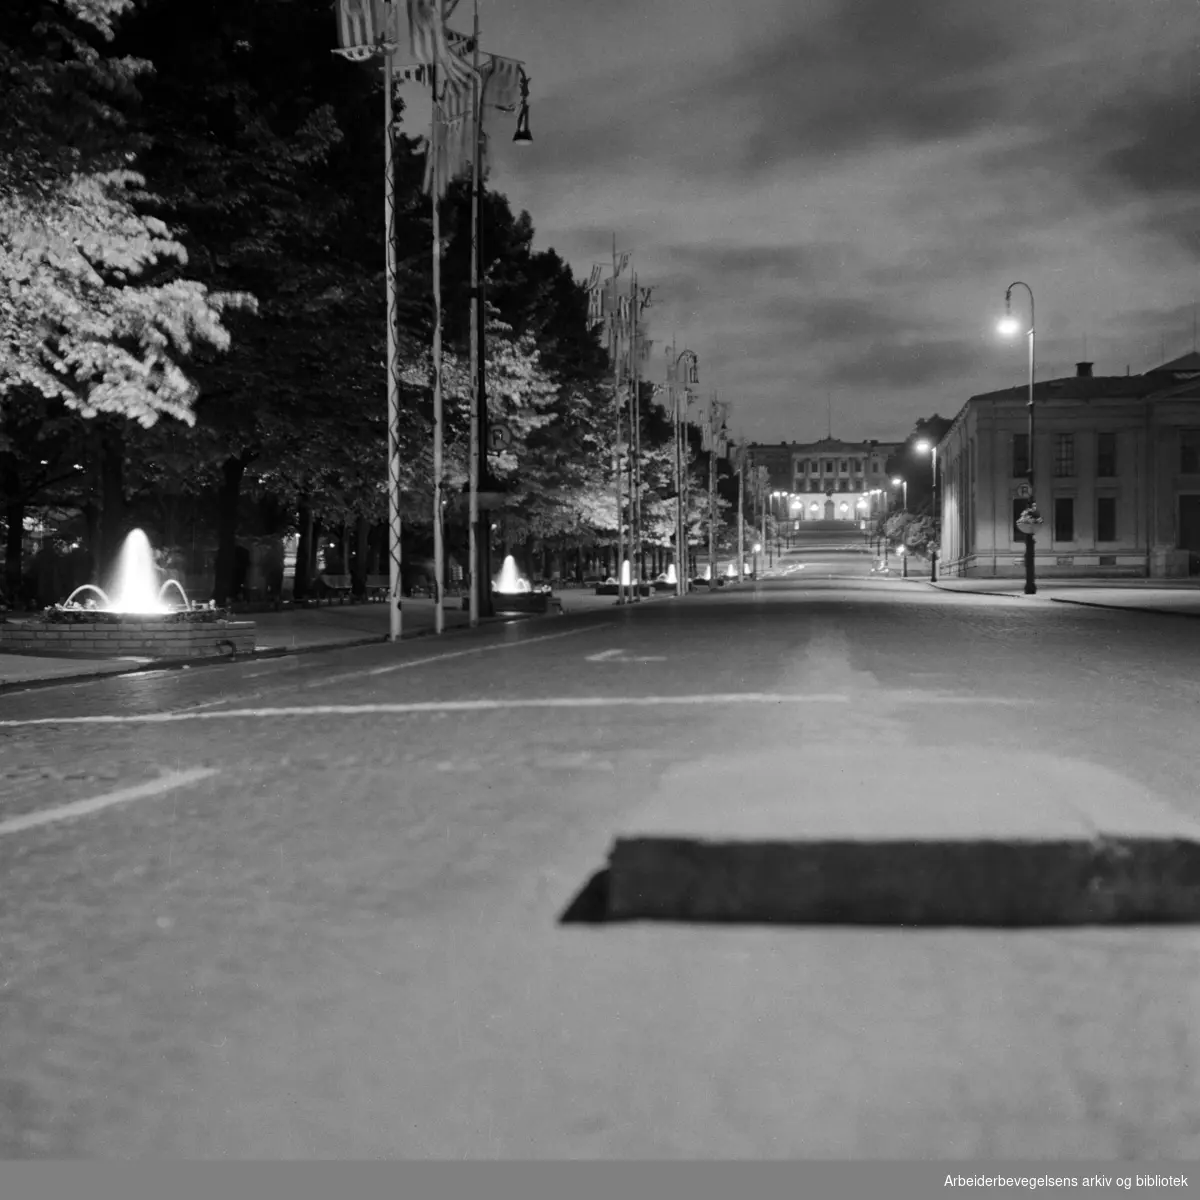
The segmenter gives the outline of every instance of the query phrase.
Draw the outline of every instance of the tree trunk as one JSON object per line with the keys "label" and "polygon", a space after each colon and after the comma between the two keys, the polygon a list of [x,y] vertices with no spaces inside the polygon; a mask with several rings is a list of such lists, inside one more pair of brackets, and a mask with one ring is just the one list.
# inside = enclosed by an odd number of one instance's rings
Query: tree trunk
{"label": "tree trunk", "polygon": [[313,516],[308,496],[302,496],[299,505],[299,532],[294,573],[293,598],[298,601],[306,599],[311,589],[312,577],[310,568],[313,533]]}
{"label": "tree trunk", "polygon": [[352,580],[353,593],[357,596],[365,595],[366,588],[365,583],[368,572],[368,550],[369,528],[368,519],[360,514],[356,519],[355,526],[355,552],[353,561]]}
{"label": "tree trunk", "polygon": [[5,512],[7,524],[5,559],[4,591],[9,605],[15,607],[22,596],[22,571],[23,525],[25,513],[25,505],[22,499],[9,497],[5,505]]}
{"label": "tree trunk", "polygon": [[230,457],[222,465],[222,478],[218,493],[218,508],[217,521],[218,543],[213,594],[212,598],[219,607],[224,605],[234,598],[237,584],[237,531],[241,483],[249,460],[244,457]]}
{"label": "tree trunk", "polygon": [[106,587],[109,583],[126,533],[126,503],[124,491],[124,460],[125,448],[123,434],[116,428],[101,426],[96,430],[99,456],[100,507],[99,516],[98,579],[103,579]]}

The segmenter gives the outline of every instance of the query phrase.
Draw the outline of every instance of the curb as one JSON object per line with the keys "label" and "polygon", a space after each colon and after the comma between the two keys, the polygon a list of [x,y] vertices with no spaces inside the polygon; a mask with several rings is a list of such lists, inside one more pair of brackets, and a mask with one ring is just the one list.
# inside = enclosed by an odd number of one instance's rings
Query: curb
{"label": "curb", "polygon": [[[125,669],[21,680],[0,684],[0,695],[17,692],[162,671],[206,668],[300,655],[310,653],[388,643],[387,635],[289,647],[272,647],[235,655],[182,659],[158,659]],[[565,613],[549,614],[508,614],[480,619],[480,624],[508,621],[543,619]],[[437,636],[433,627],[402,635],[401,641],[406,642],[430,636]],[[443,635],[471,631],[469,624],[443,630]]]}
{"label": "curb", "polygon": [[602,886],[603,921],[657,920],[661,921],[1014,927],[1200,921],[1200,842],[1181,837],[903,841],[765,840],[724,841],[689,837],[632,836],[615,839]]}
{"label": "curb", "polygon": [[1094,601],[1077,600],[1061,597],[1049,597],[1054,602],[1086,607],[1104,609],[1112,611],[1126,611],[1195,619],[1200,618],[1200,612],[1191,612],[1175,609],[1152,608],[1139,605],[1107,604]]}

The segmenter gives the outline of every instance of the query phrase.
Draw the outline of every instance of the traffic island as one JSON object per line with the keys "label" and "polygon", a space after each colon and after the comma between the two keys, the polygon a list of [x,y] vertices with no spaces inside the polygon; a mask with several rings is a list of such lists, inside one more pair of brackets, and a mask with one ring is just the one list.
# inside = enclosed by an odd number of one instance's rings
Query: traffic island
{"label": "traffic island", "polygon": [[1117,775],[1092,765],[1019,754],[1006,772],[987,775],[970,755],[939,755],[924,773],[924,789],[878,788],[871,767],[852,752],[816,749],[764,772],[764,762],[691,765],[615,837],[606,870],[588,885],[593,909],[601,897],[605,920],[1016,927],[1200,920],[1200,826]]}

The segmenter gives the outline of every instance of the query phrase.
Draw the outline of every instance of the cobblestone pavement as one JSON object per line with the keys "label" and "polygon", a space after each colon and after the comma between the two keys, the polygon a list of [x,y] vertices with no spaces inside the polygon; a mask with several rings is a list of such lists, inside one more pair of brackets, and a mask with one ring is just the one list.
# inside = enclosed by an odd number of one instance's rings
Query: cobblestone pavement
{"label": "cobblestone pavement", "polygon": [[[1125,780],[1185,812],[1200,813],[1196,742],[1200,624],[1146,614],[946,593],[873,579],[861,583],[781,582],[392,646],[378,645],[205,670],[113,678],[0,696],[0,1157],[984,1157],[1193,1158],[1200,1154],[1200,939],[1191,927],[1020,931],[561,925],[560,918],[624,824],[680,766],[829,745],[878,763],[879,787],[914,805],[941,755],[976,757],[979,786],[1002,795],[1012,762],[1041,753]],[[5,833],[5,823],[203,767],[209,776],[82,815]],[[838,775],[798,772],[794,794],[838,792]]]}

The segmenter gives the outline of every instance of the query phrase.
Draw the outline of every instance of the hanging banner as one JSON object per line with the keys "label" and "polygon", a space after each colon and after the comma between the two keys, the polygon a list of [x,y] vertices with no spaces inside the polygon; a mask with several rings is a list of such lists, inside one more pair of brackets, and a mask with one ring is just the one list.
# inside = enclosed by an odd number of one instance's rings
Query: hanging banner
{"label": "hanging banner", "polygon": [[357,52],[369,53],[387,48],[393,53],[398,43],[398,9],[384,0],[337,0],[339,46],[342,51]]}
{"label": "hanging banner", "polygon": [[620,254],[614,278],[619,277],[629,264],[632,252],[626,251]]}
{"label": "hanging banner", "polygon": [[[409,48],[415,62],[436,65],[444,75],[447,83],[469,83],[474,73],[458,54],[452,51],[447,38],[446,21],[457,5],[458,0],[407,0],[409,31]],[[399,5],[389,4],[388,8],[395,8]]]}

